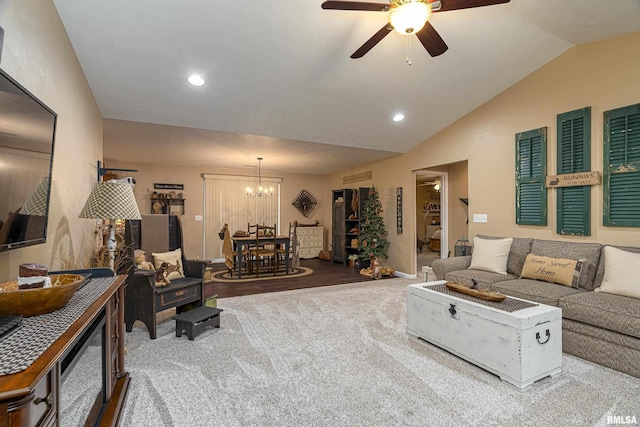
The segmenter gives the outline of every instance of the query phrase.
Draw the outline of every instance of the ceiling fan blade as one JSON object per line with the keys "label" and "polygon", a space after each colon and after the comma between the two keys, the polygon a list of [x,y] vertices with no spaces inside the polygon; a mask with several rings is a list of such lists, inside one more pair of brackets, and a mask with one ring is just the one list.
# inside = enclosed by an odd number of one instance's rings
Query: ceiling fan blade
{"label": "ceiling fan blade", "polygon": [[326,1],[322,3],[322,9],[344,10],[367,11],[389,11],[389,4],[375,3],[362,2],[348,1]]}
{"label": "ceiling fan blade", "polygon": [[431,9],[434,12],[438,12],[471,8],[502,4],[510,2],[510,0],[438,0],[429,0],[428,3],[440,3],[440,7]]}
{"label": "ceiling fan blade", "polygon": [[361,58],[387,35],[393,30],[393,26],[389,23],[387,24],[378,31],[357,50],[350,56],[353,59]]}
{"label": "ceiling fan blade", "polygon": [[448,47],[444,41],[439,34],[428,21],[425,25],[416,35],[424,47],[433,58],[440,55],[447,51]]}

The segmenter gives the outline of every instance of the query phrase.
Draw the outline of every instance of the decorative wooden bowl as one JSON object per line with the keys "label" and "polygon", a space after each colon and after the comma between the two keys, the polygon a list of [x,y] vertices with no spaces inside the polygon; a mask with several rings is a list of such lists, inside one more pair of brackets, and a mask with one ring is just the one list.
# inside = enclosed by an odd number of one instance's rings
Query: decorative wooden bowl
{"label": "decorative wooden bowl", "polygon": [[60,309],[71,299],[75,292],[85,280],[84,276],[76,274],[60,274],[50,276],[52,287],[46,288],[26,289],[20,290],[17,285],[17,281],[8,282],[0,284],[0,316],[17,315],[21,315],[27,317],[39,315],[51,312]]}
{"label": "decorative wooden bowl", "polygon": [[455,282],[446,282],[445,285],[448,289],[485,300],[497,302],[503,301],[506,297],[506,295],[484,289],[476,290]]}

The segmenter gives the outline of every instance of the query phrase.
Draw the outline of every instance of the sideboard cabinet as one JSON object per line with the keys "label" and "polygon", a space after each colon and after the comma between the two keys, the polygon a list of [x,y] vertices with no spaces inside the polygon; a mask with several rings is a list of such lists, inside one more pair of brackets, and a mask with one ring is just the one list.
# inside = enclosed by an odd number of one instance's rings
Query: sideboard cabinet
{"label": "sideboard cabinet", "polygon": [[[109,277],[105,290],[30,366],[19,372],[0,376],[0,427],[17,426],[51,426],[64,425],[113,426],[118,424],[130,382],[130,378],[124,367],[124,283],[127,276],[121,275],[116,277]],[[33,341],[37,341],[38,328],[23,324],[25,340],[30,341],[29,336],[33,328]],[[84,376],[85,367],[96,375]],[[84,411],[78,409],[79,401],[84,401]],[[68,416],[64,409],[70,408]],[[84,287],[92,287],[91,282]],[[73,298],[66,307],[73,303]],[[7,342],[2,340],[0,346]],[[88,390],[95,390],[95,394]]]}
{"label": "sideboard cabinet", "polygon": [[300,259],[306,259],[317,258],[319,254],[324,248],[324,227],[300,227],[300,226],[296,228],[296,235],[299,243],[298,252]]}

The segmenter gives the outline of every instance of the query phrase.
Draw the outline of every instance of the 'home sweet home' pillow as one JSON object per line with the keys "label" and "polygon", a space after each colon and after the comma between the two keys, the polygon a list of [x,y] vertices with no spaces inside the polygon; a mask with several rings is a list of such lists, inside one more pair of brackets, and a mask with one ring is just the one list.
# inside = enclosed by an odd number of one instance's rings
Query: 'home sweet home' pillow
{"label": "'home sweet home' pillow", "polygon": [[606,245],[603,250],[605,270],[603,279],[600,287],[594,291],[620,295],[635,298],[640,298],[640,254],[626,251]]}
{"label": "'home sweet home' pillow", "polygon": [[177,279],[185,277],[184,272],[182,265],[182,256],[181,249],[179,248],[173,251],[161,253],[152,253],[153,258],[156,269],[161,267],[165,261],[169,266],[167,269],[167,279],[172,280]]}
{"label": "'home sweet home' pillow", "polygon": [[476,270],[480,270],[507,275],[506,267],[513,238],[493,239],[484,239],[475,236],[471,264],[468,269]]}
{"label": "'home sweet home' pillow", "polygon": [[539,280],[558,284],[574,288],[578,288],[582,272],[586,259],[575,260],[569,259],[546,257],[532,254],[528,254],[525,260],[522,272],[520,277]]}

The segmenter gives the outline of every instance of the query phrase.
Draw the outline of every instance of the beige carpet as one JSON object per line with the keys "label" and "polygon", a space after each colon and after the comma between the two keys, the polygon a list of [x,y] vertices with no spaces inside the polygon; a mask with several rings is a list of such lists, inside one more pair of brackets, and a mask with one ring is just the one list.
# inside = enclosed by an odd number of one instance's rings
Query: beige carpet
{"label": "beige carpet", "polygon": [[568,355],[563,355],[563,372],[558,377],[542,379],[523,393],[490,373],[406,333],[406,285],[417,280],[395,279],[220,299],[217,305],[223,309],[220,329],[207,329],[193,341],[175,337],[175,325],[167,311],[159,316],[158,339],[150,340],[146,329],[134,326],[133,332],[125,334],[127,346],[126,367],[131,374],[132,382],[121,422],[123,426],[507,426],[606,426],[608,416],[634,416],[640,421],[640,380]]}

